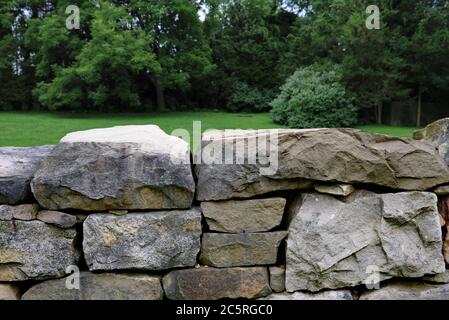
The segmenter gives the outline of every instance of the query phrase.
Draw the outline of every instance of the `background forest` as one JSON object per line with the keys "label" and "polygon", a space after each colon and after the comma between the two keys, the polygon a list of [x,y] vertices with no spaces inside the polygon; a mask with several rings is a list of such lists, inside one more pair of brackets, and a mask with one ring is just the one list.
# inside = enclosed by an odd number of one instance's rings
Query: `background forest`
{"label": "background forest", "polygon": [[[1,0],[0,8],[0,110],[13,110],[95,112],[185,111],[216,110],[239,112],[271,112],[275,122],[293,127],[344,126],[372,123],[410,122],[418,127],[432,118],[449,112],[449,0],[441,0],[145,0],[122,0],[106,1],[84,0]],[[68,30],[66,26],[66,9],[71,4],[80,8],[80,29]],[[377,5],[380,9],[380,30],[371,30],[366,27],[368,5]]]}

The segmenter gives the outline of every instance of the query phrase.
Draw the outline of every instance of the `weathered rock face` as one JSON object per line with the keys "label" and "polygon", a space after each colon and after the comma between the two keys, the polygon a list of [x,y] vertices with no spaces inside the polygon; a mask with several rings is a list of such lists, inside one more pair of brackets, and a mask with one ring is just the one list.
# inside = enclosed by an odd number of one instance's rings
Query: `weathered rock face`
{"label": "weathered rock face", "polygon": [[428,142],[434,146],[437,147],[440,154],[447,164],[449,165],[449,118],[445,118],[435,122],[429,125],[425,128],[414,133],[414,139],[418,140],[422,140]]}
{"label": "weathered rock face", "polygon": [[34,204],[28,204],[24,205],[19,205],[15,206],[5,205],[0,205],[0,220],[6,221],[13,220],[19,220],[28,221],[36,219],[37,214],[39,207]]}
{"label": "weathered rock face", "polygon": [[270,285],[271,289],[275,292],[281,292],[285,291],[285,267],[281,267],[271,266],[270,268],[269,266],[270,281]]}
{"label": "weathered rock face", "polygon": [[273,198],[269,199],[264,199],[235,201],[203,202],[201,205],[202,212],[211,231],[234,233],[247,233],[268,231],[279,226],[282,220],[286,200],[281,198]]}
{"label": "weathered rock face", "polygon": [[31,197],[30,183],[36,171],[39,167],[42,161],[50,152],[54,146],[39,146],[41,147],[23,148],[0,148],[0,204],[16,204],[25,200]]}
{"label": "weathered rock face", "polygon": [[242,268],[234,268],[220,269],[201,267],[203,268],[172,271],[163,278],[163,285],[166,296],[172,300],[217,300],[227,298],[235,299],[236,298],[244,298],[251,299],[263,297],[269,295],[271,291],[269,284],[267,269],[262,267]]}
{"label": "weathered rock face", "polygon": [[70,134],[61,140],[60,144],[56,146],[48,158],[46,158],[31,184],[34,195],[42,207],[52,210],[67,209],[76,209],[88,211],[106,211],[110,209],[157,209],[190,208],[195,190],[195,184],[192,176],[188,146],[183,140],[167,135],[158,126],[126,126],[107,129],[98,129]]}
{"label": "weathered rock face", "polygon": [[293,300],[297,301],[314,300],[323,300],[327,301],[336,300],[334,301],[341,300],[354,300],[350,290],[335,290],[333,291],[325,291],[317,293],[299,292],[295,292],[290,294],[286,293],[273,294],[265,298],[260,299],[263,300]]}
{"label": "weathered rock face", "polygon": [[368,291],[360,296],[360,300],[449,300],[449,285],[435,285],[416,282],[398,282],[389,284],[378,290]]}
{"label": "weathered rock face", "polygon": [[190,267],[196,264],[197,255],[200,249],[201,225],[201,213],[195,209],[187,211],[176,211],[130,214],[123,216],[117,216],[109,214],[95,214],[88,217],[84,223],[84,230],[83,247],[87,264],[90,270],[162,270],[180,267]]}
{"label": "weathered rock face", "polygon": [[237,234],[229,234],[207,233],[203,234],[200,258],[199,259],[202,264],[220,268],[244,266],[265,265],[275,264],[277,261],[277,255],[279,246],[284,238],[287,236],[287,232],[279,231],[280,232]]}
{"label": "weathered rock face", "polygon": [[67,266],[76,265],[79,258],[79,253],[75,249],[74,244],[76,233],[75,229],[60,229],[54,226],[48,225],[39,221],[0,221],[0,281],[35,280],[40,280],[65,276]]}
{"label": "weathered rock face", "polygon": [[[278,130],[277,139],[273,138],[265,131],[237,131],[228,133],[225,138],[222,132],[215,132],[203,135],[202,154],[207,154],[206,161],[196,167],[198,178],[197,198],[202,201],[224,200],[234,198],[246,198],[274,191],[311,188],[310,180],[325,182],[358,183],[371,184],[403,190],[426,190],[449,181],[449,169],[443,160],[432,146],[423,142],[367,133],[350,129],[320,129],[316,130]],[[278,152],[270,153],[272,168],[277,168],[274,174],[263,165],[267,158],[263,158],[262,164],[255,164],[248,155],[257,155],[256,140],[268,136],[267,149],[278,144]],[[248,145],[247,152],[240,152],[236,157],[244,160],[236,164],[225,164],[225,150],[244,143]]]}
{"label": "weathered rock face", "polygon": [[119,274],[94,274],[87,272],[81,272],[79,282],[79,290],[75,289],[67,289],[66,282],[73,286],[71,279],[67,278],[47,281],[39,284],[31,288],[23,295],[22,300],[162,300],[163,296],[163,292],[160,278],[145,275]]}
{"label": "weathered rock face", "polygon": [[438,205],[439,212],[440,214],[443,233],[443,254],[447,265],[449,265],[449,196],[446,196],[439,198]]}
{"label": "weathered rock face", "polygon": [[54,211],[40,211],[37,216],[37,219],[46,223],[55,225],[61,228],[70,228],[76,225],[77,220],[76,216],[67,214],[65,213]]}
{"label": "weathered rock face", "polygon": [[441,232],[436,197],[433,193],[413,192],[379,195],[367,192],[356,192],[343,202],[331,196],[311,193],[303,194],[301,201],[297,201],[297,206],[290,209],[297,215],[291,220],[287,245],[286,287],[289,292],[305,290],[315,292],[324,289],[333,289],[356,286],[369,281],[373,272],[378,270],[380,281],[394,277],[408,277],[413,278],[445,272],[445,266],[441,250]]}
{"label": "weathered rock face", "polygon": [[20,298],[20,290],[15,285],[11,284],[0,284],[0,301],[7,300],[19,300]]}

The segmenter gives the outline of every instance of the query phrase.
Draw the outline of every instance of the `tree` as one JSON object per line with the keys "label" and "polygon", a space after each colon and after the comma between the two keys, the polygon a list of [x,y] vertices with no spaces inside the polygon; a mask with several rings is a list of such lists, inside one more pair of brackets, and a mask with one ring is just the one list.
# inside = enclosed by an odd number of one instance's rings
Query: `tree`
{"label": "tree", "polygon": [[20,99],[17,99],[17,93],[15,89],[17,81],[17,75],[14,71],[17,60],[16,52],[17,48],[17,44],[12,33],[11,26],[13,23],[14,17],[11,11],[11,1],[0,4],[0,81],[2,84],[0,87],[0,97],[2,97],[0,104],[0,109],[7,110],[12,109],[18,102],[20,105]]}
{"label": "tree", "polygon": [[150,72],[149,76],[154,86],[156,92],[157,108],[160,112],[167,108],[165,96],[167,90],[179,90],[183,92],[189,90],[193,82],[204,77],[215,68],[211,62],[211,52],[203,33],[203,26],[198,16],[199,4],[193,0],[157,0],[151,1],[137,0],[114,1],[126,7],[136,23],[136,28],[143,31],[153,39],[149,43],[149,48],[155,56],[160,66],[157,72]]}
{"label": "tree", "polygon": [[283,57],[284,61],[283,65],[291,70],[299,65],[309,65],[313,63],[324,64],[328,63],[341,65],[343,81],[346,87],[356,98],[355,103],[359,109],[370,109],[375,110],[376,119],[378,123],[382,123],[382,111],[384,103],[402,98],[408,94],[407,88],[403,86],[405,63],[397,47],[398,40],[402,36],[386,22],[392,13],[389,5],[390,1],[380,1],[382,24],[380,30],[368,30],[365,23],[367,18],[366,9],[372,2],[363,0],[351,1],[331,0],[313,0],[308,3],[308,15],[299,18],[297,23],[289,37],[289,48]]}
{"label": "tree", "polygon": [[34,51],[26,44],[25,34],[29,28],[32,21],[46,15],[48,11],[52,10],[54,1],[46,0],[5,0],[0,3],[0,80],[2,84],[0,91],[0,95],[2,102],[0,109],[31,109],[34,105],[34,101],[31,93],[36,81],[33,57]]}
{"label": "tree", "polygon": [[401,27],[411,34],[407,39],[406,44],[405,56],[407,63],[407,81],[413,89],[416,95],[417,102],[416,115],[416,126],[421,128],[422,108],[423,95],[431,88],[447,88],[449,85],[449,65],[447,61],[449,54],[449,5],[448,1],[419,1],[415,3],[412,19],[415,19],[414,29],[409,31],[405,24]]}
{"label": "tree", "polygon": [[[65,29],[64,20],[59,16],[53,16],[47,19],[44,24],[39,30],[39,35],[46,38],[54,33],[54,43],[50,40],[42,43],[40,63],[38,69],[41,76],[48,74],[55,76],[49,81],[39,83],[35,91],[41,103],[49,109],[78,109],[89,108],[102,111],[123,110],[137,110],[142,105],[134,84],[140,72],[159,72],[159,66],[154,57],[148,50],[148,44],[151,40],[146,34],[137,32],[130,27],[134,23],[124,9],[102,1],[93,12],[90,30],[90,40],[85,42],[71,65],[72,56],[71,43],[79,44],[80,39],[72,40],[69,31]],[[56,63],[50,59],[56,48],[61,48],[67,55]]]}
{"label": "tree", "polygon": [[279,87],[285,81],[285,76],[278,73],[281,53],[285,44],[285,40],[296,17],[295,15],[282,9],[280,1],[243,0],[239,1],[226,0],[218,1],[209,1],[210,10],[205,22],[208,29],[214,60],[218,68],[220,92],[220,102],[225,101],[229,109],[233,111],[251,110],[256,111],[267,110]]}

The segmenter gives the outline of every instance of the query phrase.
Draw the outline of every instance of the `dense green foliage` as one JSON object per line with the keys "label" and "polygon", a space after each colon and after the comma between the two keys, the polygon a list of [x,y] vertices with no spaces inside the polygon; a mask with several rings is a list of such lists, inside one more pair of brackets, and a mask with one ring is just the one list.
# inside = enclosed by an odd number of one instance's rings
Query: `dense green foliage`
{"label": "dense green foliage", "polygon": [[[384,106],[413,98],[419,126],[424,102],[448,104],[449,86],[449,0],[181,0],[1,0],[0,8],[0,110],[116,111],[193,110],[204,108],[262,112],[279,103],[280,88],[294,82],[290,76],[310,65],[339,66],[338,86],[353,98],[360,122],[382,122]],[[74,3],[80,8],[80,30],[67,30],[65,23],[67,18],[66,7]],[[380,30],[371,30],[366,27],[367,7],[374,4],[380,8]],[[291,119],[291,126],[306,126],[314,122],[296,114],[297,119]],[[330,125],[340,125],[340,120],[324,119]],[[347,116],[347,124],[353,120],[351,112]]]}
{"label": "dense green foliage", "polygon": [[341,83],[341,76],[337,67],[330,70],[319,70],[314,66],[300,69],[291,76],[283,87],[281,93],[272,103],[273,111],[272,109],[273,120],[277,123],[283,124],[293,128],[316,128],[339,127],[349,127],[355,125],[357,121],[357,116],[356,109],[353,105],[352,100]]}

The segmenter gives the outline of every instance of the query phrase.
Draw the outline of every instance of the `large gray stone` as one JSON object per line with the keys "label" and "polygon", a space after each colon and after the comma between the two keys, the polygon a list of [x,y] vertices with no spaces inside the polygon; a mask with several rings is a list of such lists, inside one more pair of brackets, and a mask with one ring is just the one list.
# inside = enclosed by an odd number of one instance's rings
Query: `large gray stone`
{"label": "large gray stone", "polygon": [[260,199],[254,200],[232,201],[206,202],[201,203],[201,207],[202,211],[210,230],[212,231],[232,233],[241,233],[262,232],[271,230],[279,226],[282,220],[286,200],[281,198],[273,198],[269,199]]}
{"label": "large gray stone", "polygon": [[443,285],[435,285],[417,282],[396,282],[387,285],[379,290],[367,291],[360,296],[360,300],[434,300],[449,300],[449,284]]}
{"label": "large gray stone", "polygon": [[0,221],[0,281],[35,280],[41,280],[65,276],[67,267],[78,264],[79,254],[75,248],[75,243],[76,231],[73,229],[61,229],[54,226],[48,225],[40,221]]}
{"label": "large gray stone", "polygon": [[433,123],[429,125],[425,128],[414,133],[414,139],[418,140],[422,140],[431,144],[437,148],[439,153],[444,160],[449,166],[449,118],[444,118]]}
{"label": "large gray stone", "polygon": [[223,268],[228,267],[267,265],[277,263],[278,248],[283,239],[287,236],[287,232],[283,231],[278,232],[239,234],[204,233],[202,240],[201,253],[199,259],[201,263],[210,266]]}
{"label": "large gray stone", "polygon": [[0,205],[0,220],[6,221],[11,220],[17,220],[30,221],[36,219],[37,214],[39,209],[38,205],[34,204],[26,204],[24,205],[18,205],[14,206],[8,205]]}
{"label": "large gray stone", "polygon": [[296,301],[317,300],[331,301],[344,300],[354,300],[351,291],[347,290],[333,290],[331,291],[325,291],[317,293],[304,292],[284,293],[273,294],[265,298],[259,300],[292,300]]}
{"label": "large gray stone", "polygon": [[[204,161],[196,166],[198,178],[197,198],[201,201],[227,200],[233,198],[247,198],[275,191],[312,188],[311,180],[326,182],[338,182],[352,184],[370,184],[404,190],[426,190],[449,181],[449,169],[434,147],[423,142],[363,132],[351,129],[316,129],[311,130],[230,131],[225,136],[223,132],[217,131],[204,134],[202,142],[202,149],[198,153],[203,155]],[[263,150],[259,149],[259,162],[252,161],[251,155],[257,155],[256,140],[267,136],[269,149],[274,151],[263,156]],[[237,145],[243,145],[247,143],[246,152],[238,152],[233,164],[229,164],[231,159],[224,150],[230,150]],[[271,166],[265,165],[267,161]],[[276,138],[274,132],[278,133]]]}
{"label": "large gray stone", "polygon": [[271,291],[269,284],[267,269],[263,267],[241,268],[229,268],[221,269],[202,267],[197,269],[189,269],[172,271],[163,278],[163,285],[166,296],[172,300],[217,300],[226,298],[233,299],[241,298],[252,299],[263,297],[269,295]]}
{"label": "large gray stone", "polygon": [[129,214],[124,216],[117,216],[110,214],[95,214],[88,217],[85,221],[83,226],[84,232],[83,247],[87,264],[90,270],[162,270],[180,267],[189,267],[195,265],[197,255],[200,249],[201,227],[201,213],[195,209],[187,211],[173,211]]}
{"label": "large gray stone", "polygon": [[39,167],[43,159],[49,154],[53,147],[54,146],[39,146],[41,147],[21,148],[0,148],[0,204],[17,204],[32,197],[31,195],[30,183],[36,171]]}
{"label": "large gray stone", "polygon": [[160,278],[146,275],[120,274],[94,274],[87,272],[81,272],[79,280],[79,289],[67,289],[73,288],[74,284],[72,277],[48,281],[35,285],[23,295],[22,300],[162,300],[163,296],[163,292]]}
{"label": "large gray stone", "polygon": [[165,134],[158,126],[130,126],[91,130],[70,134],[60,141],[35,175],[31,185],[34,195],[42,207],[52,210],[69,209],[76,209],[88,211],[102,211],[122,209],[130,210],[190,208],[195,190],[195,184],[192,176],[188,144],[181,139]]}
{"label": "large gray stone", "polygon": [[378,276],[380,281],[394,277],[405,277],[414,278],[445,272],[445,265],[441,251],[442,245],[442,237],[436,198],[435,194],[422,192],[411,192],[379,195],[367,192],[356,192],[344,202],[332,196],[312,193],[302,194],[291,208],[291,214],[296,214],[291,220],[287,245],[286,287],[289,292],[305,290],[315,292],[324,289],[334,289],[371,283]]}

